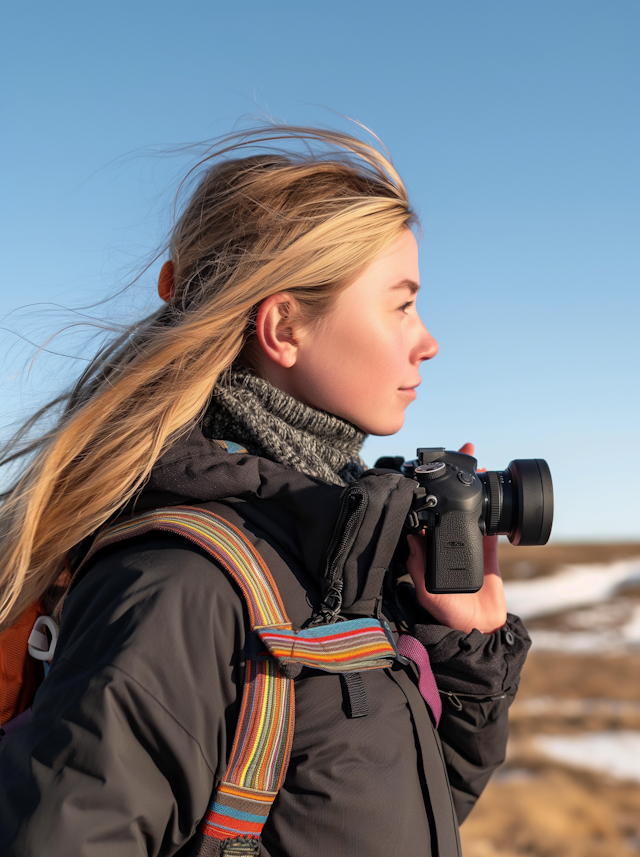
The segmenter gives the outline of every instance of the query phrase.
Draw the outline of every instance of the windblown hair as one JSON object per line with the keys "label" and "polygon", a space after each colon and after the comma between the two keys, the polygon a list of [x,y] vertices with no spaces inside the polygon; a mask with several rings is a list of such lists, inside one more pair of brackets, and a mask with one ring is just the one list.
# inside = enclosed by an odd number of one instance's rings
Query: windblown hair
{"label": "windblown hair", "polygon": [[339,293],[415,219],[403,184],[389,158],[377,148],[347,134],[304,127],[270,126],[229,135],[212,146],[184,180],[199,181],[175,223],[167,245],[160,250],[172,260],[175,286],[170,302],[101,349],[65,400],[67,405],[54,428],[27,444],[24,430],[9,443],[0,457],[0,465],[25,457],[23,469],[0,507],[0,629],[13,623],[25,608],[49,589],[63,572],[66,554],[93,533],[138,493],[160,454],[201,419],[215,385],[254,334],[255,311],[260,302],[277,292],[291,293],[300,322],[313,323],[327,314]]}

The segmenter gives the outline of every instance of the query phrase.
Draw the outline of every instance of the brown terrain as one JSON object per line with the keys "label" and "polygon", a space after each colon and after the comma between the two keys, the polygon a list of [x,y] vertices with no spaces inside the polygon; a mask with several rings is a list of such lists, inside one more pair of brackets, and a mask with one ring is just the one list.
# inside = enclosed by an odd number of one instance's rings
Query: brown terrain
{"label": "brown terrain", "polygon": [[525,579],[536,576],[545,576],[557,572],[561,566],[569,564],[598,563],[607,563],[640,556],[640,542],[616,543],[550,544],[542,546],[530,546],[514,547],[508,542],[501,539],[499,549],[500,566],[504,580]]}
{"label": "brown terrain", "polygon": [[[538,735],[573,735],[605,731],[629,730],[640,733],[640,649],[614,654],[590,654],[570,655],[546,651],[533,652],[525,665],[520,690],[511,712],[510,741],[505,765],[496,774],[461,830],[464,857],[624,857],[640,854],[640,781],[616,779],[607,774],[563,764],[540,754],[534,742]],[[522,579],[553,574],[566,564],[601,563],[640,557],[640,544],[554,545],[517,549],[508,544],[500,545],[501,565],[505,579]],[[530,628],[571,628],[566,616],[545,616],[527,623]],[[637,587],[623,593],[630,602],[637,604],[640,594]]]}

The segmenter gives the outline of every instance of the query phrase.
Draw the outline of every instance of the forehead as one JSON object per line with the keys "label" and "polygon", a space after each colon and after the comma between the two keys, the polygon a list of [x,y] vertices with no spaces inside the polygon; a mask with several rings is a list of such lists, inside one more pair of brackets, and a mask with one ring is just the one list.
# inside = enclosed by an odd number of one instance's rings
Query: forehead
{"label": "forehead", "polygon": [[374,259],[343,294],[346,300],[355,299],[360,295],[378,295],[382,298],[396,297],[403,292],[415,293],[419,287],[418,247],[416,239],[408,229],[385,250]]}

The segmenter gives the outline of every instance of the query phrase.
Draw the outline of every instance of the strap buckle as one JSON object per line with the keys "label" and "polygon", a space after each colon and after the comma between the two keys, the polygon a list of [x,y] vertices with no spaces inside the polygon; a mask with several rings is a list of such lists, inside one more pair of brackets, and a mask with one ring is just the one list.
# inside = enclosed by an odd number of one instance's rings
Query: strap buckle
{"label": "strap buckle", "polygon": [[409,659],[399,653],[397,646],[397,642],[385,618],[382,615],[379,619],[380,623],[387,638],[395,653],[395,660],[401,664],[406,666],[410,663]]}
{"label": "strap buckle", "polygon": [[[34,625],[28,640],[28,652],[34,659],[42,661],[51,661],[54,655],[58,637],[58,629],[54,620],[49,616],[42,615],[38,617]],[[48,629],[51,635],[51,643],[43,630]]]}

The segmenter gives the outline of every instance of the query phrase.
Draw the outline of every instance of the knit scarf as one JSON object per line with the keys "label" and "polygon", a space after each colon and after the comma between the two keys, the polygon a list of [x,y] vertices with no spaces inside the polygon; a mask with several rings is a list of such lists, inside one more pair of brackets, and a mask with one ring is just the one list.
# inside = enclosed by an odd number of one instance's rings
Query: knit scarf
{"label": "knit scarf", "polygon": [[337,485],[346,485],[358,479],[366,468],[358,453],[367,435],[353,425],[340,418],[302,403],[260,378],[244,367],[235,364],[216,385],[202,423],[203,434],[210,438],[240,443],[252,454],[267,458],[286,467]]}

